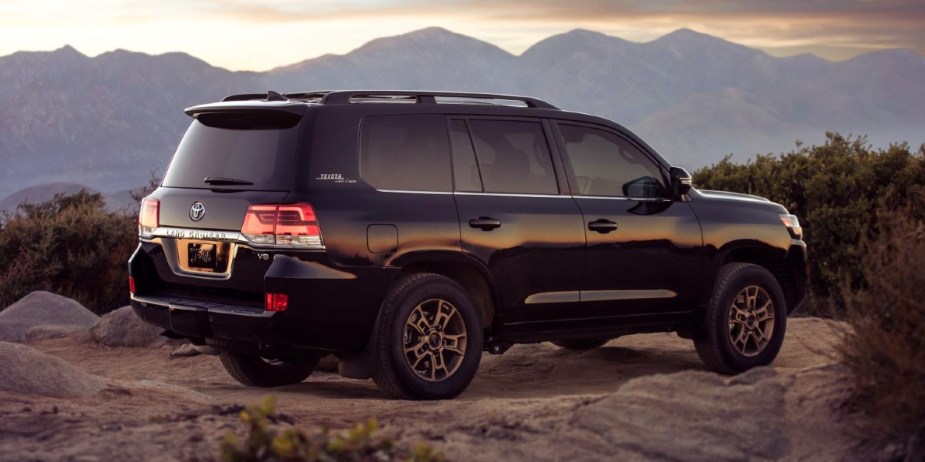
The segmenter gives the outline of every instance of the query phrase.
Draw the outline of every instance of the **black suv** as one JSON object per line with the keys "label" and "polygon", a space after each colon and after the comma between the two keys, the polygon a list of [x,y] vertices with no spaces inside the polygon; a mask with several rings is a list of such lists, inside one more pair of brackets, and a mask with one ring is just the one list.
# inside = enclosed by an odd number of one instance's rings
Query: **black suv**
{"label": "black suv", "polygon": [[695,190],[686,171],[673,167],[626,128],[603,118],[561,110],[541,100],[516,96],[464,93],[376,91],[338,91],[285,94],[238,95],[185,110],[193,119],[158,189],[143,201],[139,220],[140,244],[129,263],[133,310],[148,322],[166,329],[165,335],[189,339],[203,351],[218,354],[229,374],[247,386],[277,386],[302,382],[323,356],[332,353],[340,359],[340,374],[354,378],[372,378],[390,396],[414,399],[450,398],[462,392],[475,376],[483,350],[500,355],[512,344],[547,341],[569,349],[590,349],[623,334],[672,330],[691,340],[708,367],[727,375],[772,362],[782,345],[788,314],[804,299],[806,250],[798,220],[782,206],[756,196]]}

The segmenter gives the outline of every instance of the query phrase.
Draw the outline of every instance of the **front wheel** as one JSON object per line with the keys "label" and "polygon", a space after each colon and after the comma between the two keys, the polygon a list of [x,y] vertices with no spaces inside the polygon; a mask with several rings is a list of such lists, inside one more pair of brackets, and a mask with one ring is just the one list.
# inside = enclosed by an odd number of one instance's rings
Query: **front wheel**
{"label": "front wheel", "polygon": [[448,399],[457,396],[468,386],[477,371],[481,357],[483,338],[479,316],[467,292],[456,282],[442,275],[423,273],[404,277],[397,282],[386,298],[382,308],[377,348],[378,357],[374,380],[388,396],[405,399]]}
{"label": "front wheel", "polygon": [[735,374],[757,366],[770,364],[776,357],[781,347],[785,333],[787,312],[782,290],[778,282],[769,271],[759,265],[744,263],[731,263],[723,266],[719,271],[712,296],[704,316],[703,324],[694,339],[697,353],[707,366],[717,372],[725,374]]}

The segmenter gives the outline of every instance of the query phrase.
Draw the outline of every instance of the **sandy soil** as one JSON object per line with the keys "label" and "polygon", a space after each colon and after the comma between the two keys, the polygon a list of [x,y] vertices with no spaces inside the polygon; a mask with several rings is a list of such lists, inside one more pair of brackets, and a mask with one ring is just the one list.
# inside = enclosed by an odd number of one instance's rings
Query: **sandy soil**
{"label": "sandy soil", "polygon": [[[109,386],[91,397],[64,399],[0,392],[0,460],[216,460],[220,439],[229,432],[244,429],[237,416],[242,405],[255,403],[268,394],[275,394],[281,419],[304,429],[348,427],[376,416],[384,434],[407,444],[422,440],[442,451],[449,460],[612,460],[663,459],[708,460],[728,459],[843,460],[889,459],[895,450],[868,439],[861,431],[863,420],[842,406],[848,392],[844,372],[833,363],[840,324],[816,318],[791,318],[784,347],[772,367],[732,379],[705,373],[691,343],[672,334],[650,334],[621,337],[598,349],[581,353],[563,350],[547,343],[515,346],[502,356],[484,355],[479,372],[469,389],[454,401],[413,402],[385,400],[373,382],[345,379],[334,373],[318,371],[301,384],[269,390],[243,387],[229,377],[215,356],[168,357],[174,346],[155,348],[111,348],[73,339],[51,339],[28,344],[93,374],[112,379]],[[704,451],[689,450],[690,443]],[[731,439],[736,445],[722,446]]]}

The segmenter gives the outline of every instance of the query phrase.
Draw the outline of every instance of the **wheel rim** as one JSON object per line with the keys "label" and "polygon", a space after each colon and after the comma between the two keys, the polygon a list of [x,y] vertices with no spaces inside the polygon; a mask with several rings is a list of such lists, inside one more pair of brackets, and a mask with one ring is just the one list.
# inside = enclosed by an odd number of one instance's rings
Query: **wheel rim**
{"label": "wheel rim", "polygon": [[451,376],[458,370],[464,359],[467,342],[466,326],[461,313],[452,303],[442,299],[430,299],[419,304],[411,311],[404,327],[403,342],[406,363],[419,377],[427,381],[438,382],[446,379]]}
{"label": "wheel rim", "polygon": [[750,357],[755,356],[762,352],[773,338],[775,318],[775,307],[772,299],[764,288],[752,285],[745,288],[734,297],[729,311],[729,340],[738,353]]}

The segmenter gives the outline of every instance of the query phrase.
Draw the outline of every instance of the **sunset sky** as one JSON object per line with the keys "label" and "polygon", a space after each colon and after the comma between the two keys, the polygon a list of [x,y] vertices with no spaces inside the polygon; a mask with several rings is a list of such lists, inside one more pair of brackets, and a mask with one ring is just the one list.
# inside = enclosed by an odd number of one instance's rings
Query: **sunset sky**
{"label": "sunset sky", "polygon": [[711,0],[697,1],[647,0],[153,0],[0,0],[0,56],[19,51],[53,50],[69,44],[91,57],[117,48],[154,54],[181,50],[215,65],[235,70],[265,70],[329,53],[344,54],[374,38],[396,35],[431,26],[438,26],[483,40],[517,54],[543,38],[581,27],[637,42],[648,42],[679,28],[689,28],[781,56],[808,52],[839,61],[867,51],[906,47],[925,57],[925,0]]}

